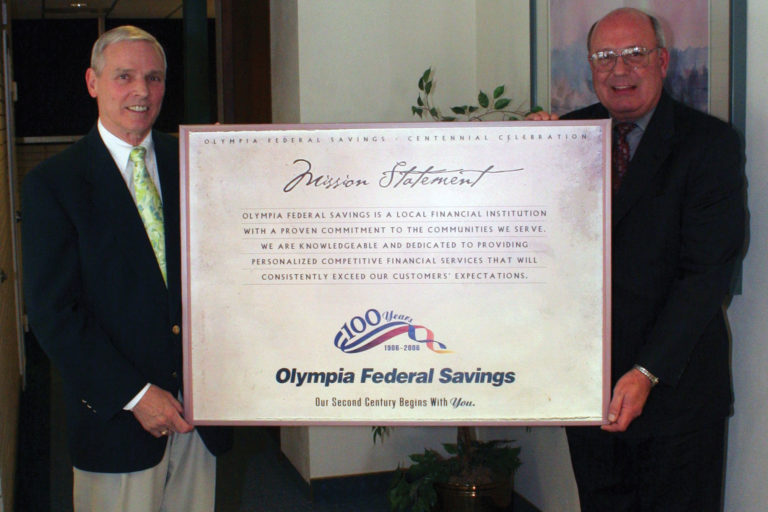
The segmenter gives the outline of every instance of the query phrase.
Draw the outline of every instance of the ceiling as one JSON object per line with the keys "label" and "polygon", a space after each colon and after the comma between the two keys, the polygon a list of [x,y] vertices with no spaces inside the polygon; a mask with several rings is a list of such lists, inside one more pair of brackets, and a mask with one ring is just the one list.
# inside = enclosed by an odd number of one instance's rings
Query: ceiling
{"label": "ceiling", "polygon": [[[40,19],[95,18],[103,15],[108,18],[126,19],[135,18],[181,18],[183,0],[9,0],[12,19]],[[214,0],[205,0],[207,4],[207,16],[212,19],[215,15]]]}

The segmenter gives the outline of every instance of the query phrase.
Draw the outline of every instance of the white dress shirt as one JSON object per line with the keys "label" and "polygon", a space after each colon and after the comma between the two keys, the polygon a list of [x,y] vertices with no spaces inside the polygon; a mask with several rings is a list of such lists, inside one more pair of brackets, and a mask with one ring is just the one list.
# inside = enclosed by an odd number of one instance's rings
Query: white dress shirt
{"label": "white dress shirt", "polygon": [[[99,119],[98,124],[99,134],[121,173],[135,203],[136,199],[133,181],[133,170],[134,166],[129,157],[133,146],[122,140],[107,130]],[[153,141],[150,132],[140,145],[146,149],[145,160],[146,167],[150,177],[162,199],[162,195]]]}

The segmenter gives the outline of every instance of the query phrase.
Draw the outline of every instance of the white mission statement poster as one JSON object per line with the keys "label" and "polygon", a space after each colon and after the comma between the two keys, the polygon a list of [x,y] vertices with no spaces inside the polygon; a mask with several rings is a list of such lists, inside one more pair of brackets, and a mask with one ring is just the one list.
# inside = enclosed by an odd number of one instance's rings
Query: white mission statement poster
{"label": "white mission statement poster", "polygon": [[182,126],[181,130],[182,248],[186,414],[197,424],[601,424],[609,395],[610,283],[610,123],[605,121],[335,125]]}

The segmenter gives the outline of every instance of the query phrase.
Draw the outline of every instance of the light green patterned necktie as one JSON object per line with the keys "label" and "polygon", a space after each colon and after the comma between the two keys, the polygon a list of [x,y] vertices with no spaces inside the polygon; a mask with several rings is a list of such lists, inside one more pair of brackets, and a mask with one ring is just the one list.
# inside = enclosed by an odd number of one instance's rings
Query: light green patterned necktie
{"label": "light green patterned necktie", "polygon": [[138,146],[131,149],[130,158],[134,165],[133,174],[133,182],[136,199],[137,207],[156,257],[164,280],[167,286],[167,279],[165,245],[163,213],[161,200],[158,192],[148,173],[144,159],[146,151],[144,147]]}

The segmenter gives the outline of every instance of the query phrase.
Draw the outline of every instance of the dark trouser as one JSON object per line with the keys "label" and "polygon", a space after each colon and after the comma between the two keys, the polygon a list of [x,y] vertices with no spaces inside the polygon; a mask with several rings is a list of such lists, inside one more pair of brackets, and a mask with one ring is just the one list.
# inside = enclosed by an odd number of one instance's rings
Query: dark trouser
{"label": "dark trouser", "polygon": [[578,488],[582,512],[717,512],[721,510],[724,465],[725,421],[689,433],[667,437],[655,437],[644,439],[629,439],[588,427],[571,427],[567,429],[571,457]]}

